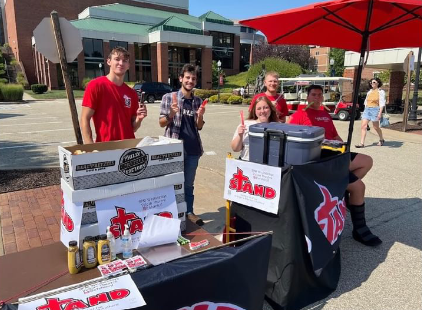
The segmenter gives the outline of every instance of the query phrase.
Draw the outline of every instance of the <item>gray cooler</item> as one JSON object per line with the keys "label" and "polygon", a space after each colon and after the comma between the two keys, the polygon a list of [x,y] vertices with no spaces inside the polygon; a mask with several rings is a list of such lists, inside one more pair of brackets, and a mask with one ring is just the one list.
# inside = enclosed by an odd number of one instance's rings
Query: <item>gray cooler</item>
{"label": "gray cooler", "polygon": [[319,159],[321,152],[321,147],[325,132],[324,128],[320,127],[314,127],[299,125],[293,125],[273,122],[275,123],[260,123],[249,126],[249,142],[250,140],[249,161],[281,167],[287,164],[296,165]]}

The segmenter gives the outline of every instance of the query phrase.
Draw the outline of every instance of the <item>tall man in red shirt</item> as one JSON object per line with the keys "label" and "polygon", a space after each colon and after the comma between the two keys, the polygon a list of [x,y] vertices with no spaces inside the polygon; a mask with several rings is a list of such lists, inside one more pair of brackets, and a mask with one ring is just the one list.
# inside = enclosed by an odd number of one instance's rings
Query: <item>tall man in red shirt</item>
{"label": "tall man in red shirt", "polygon": [[264,84],[266,87],[266,92],[257,94],[252,98],[250,106],[250,110],[255,106],[256,100],[260,97],[265,96],[274,104],[276,108],[279,121],[285,123],[288,115],[289,115],[286,101],[283,96],[283,94],[277,93],[278,88],[279,84],[279,74],[274,71],[270,71],[265,74]]}
{"label": "tall man in red shirt", "polygon": [[110,66],[110,71],[108,75],[97,78],[89,82],[85,91],[82,104],[81,125],[83,139],[85,144],[93,143],[92,132],[90,124],[91,117],[93,119],[96,135],[96,142],[102,142],[135,138],[134,132],[141,126],[141,122],[147,115],[146,107],[142,104],[138,105],[138,96],[136,92],[124,83],[124,78],[125,74],[129,68],[129,54],[125,48],[117,47],[110,52],[106,63]]}
{"label": "tall man in red shirt", "polygon": [[[372,167],[372,157],[363,154],[351,153],[351,162],[349,168],[349,183],[347,190],[350,194],[348,207],[350,211],[353,225],[353,238],[357,241],[368,246],[375,246],[383,243],[377,236],[372,233],[366,224],[365,215],[365,185],[361,180]],[[321,86],[317,85],[311,85],[308,89],[308,98],[307,96],[308,106],[306,109],[298,111],[291,115],[288,123],[293,124],[323,127],[325,130],[325,138],[331,140],[337,140],[342,141],[337,132],[331,117],[325,109],[321,109],[323,98],[323,90]]]}

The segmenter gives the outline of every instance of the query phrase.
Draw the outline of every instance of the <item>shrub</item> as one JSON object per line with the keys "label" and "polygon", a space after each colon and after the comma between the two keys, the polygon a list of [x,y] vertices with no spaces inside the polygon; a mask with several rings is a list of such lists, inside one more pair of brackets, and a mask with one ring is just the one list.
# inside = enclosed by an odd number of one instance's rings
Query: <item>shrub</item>
{"label": "shrub", "polygon": [[[221,93],[220,96],[220,103],[228,104],[227,103],[229,102],[227,102],[230,96],[232,96],[231,94],[227,93]],[[218,101],[218,95],[214,95],[210,97],[209,98],[209,102],[213,103],[217,103]]]}
{"label": "shrub", "polygon": [[33,93],[38,94],[42,94],[46,92],[47,92],[48,88],[47,85],[43,84],[33,84],[32,86],[31,84],[31,89]]}
{"label": "shrub", "polygon": [[242,103],[246,105],[250,105],[250,104],[252,100],[252,98],[247,98],[243,99]]}
{"label": "shrub", "polygon": [[231,95],[228,99],[228,101],[227,99],[228,104],[241,104],[242,102],[242,97],[240,96],[235,95]]}
{"label": "shrub", "polygon": [[85,77],[82,82],[82,87],[85,91],[86,88],[86,85],[93,79],[91,78]]}
{"label": "shrub", "polygon": [[209,97],[209,102],[214,103],[216,103],[218,100],[218,96],[216,95],[212,95],[214,96]]}
{"label": "shrub", "polygon": [[213,90],[199,89],[195,89],[194,94],[195,96],[199,97],[203,100],[217,94],[218,92],[217,90]]}
{"label": "shrub", "polygon": [[18,84],[1,84],[0,87],[1,99],[4,101],[18,101],[22,100],[24,90],[22,85]]}
{"label": "shrub", "polygon": [[228,100],[232,95],[228,93],[222,93],[224,94],[220,94],[220,102],[224,104],[227,104],[228,102]]}
{"label": "shrub", "polygon": [[9,82],[8,81],[6,78],[0,78],[0,84],[4,84]]}
{"label": "shrub", "polygon": [[29,84],[28,83],[23,73],[22,72],[18,72],[17,74],[17,78],[16,79],[18,84],[20,84],[25,88],[27,88]]}

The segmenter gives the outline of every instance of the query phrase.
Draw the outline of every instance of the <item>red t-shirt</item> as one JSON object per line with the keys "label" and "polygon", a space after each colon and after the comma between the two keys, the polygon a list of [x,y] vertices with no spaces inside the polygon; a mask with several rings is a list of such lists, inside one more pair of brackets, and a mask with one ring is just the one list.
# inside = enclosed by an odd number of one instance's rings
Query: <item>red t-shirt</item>
{"label": "red t-shirt", "polygon": [[110,81],[105,75],[90,81],[87,85],[82,102],[82,106],[91,108],[95,111],[93,118],[96,134],[96,142],[103,142],[116,140],[131,139],[135,137],[132,125],[132,117],[136,116],[136,112],[139,106],[137,92],[125,84],[119,86]]}
{"label": "red t-shirt", "polygon": [[292,124],[323,127],[325,130],[325,138],[330,140],[334,140],[338,135],[335,127],[331,117],[325,110],[317,110],[310,108],[306,110],[300,110],[294,113],[290,116],[289,123]]}
{"label": "red t-shirt", "polygon": [[255,103],[256,99],[260,97],[265,96],[275,105],[277,112],[278,117],[280,120],[284,117],[289,115],[289,114],[286,101],[282,95],[278,94],[275,96],[269,96],[264,93],[261,93],[254,96],[251,101],[250,108],[252,108]]}

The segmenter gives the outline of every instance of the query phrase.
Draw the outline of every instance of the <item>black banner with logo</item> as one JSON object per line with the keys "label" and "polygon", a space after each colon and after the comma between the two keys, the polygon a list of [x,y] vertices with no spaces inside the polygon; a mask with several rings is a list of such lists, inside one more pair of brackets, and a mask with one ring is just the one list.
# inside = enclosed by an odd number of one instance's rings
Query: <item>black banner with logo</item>
{"label": "black banner with logo", "polygon": [[273,231],[273,236],[267,280],[266,297],[270,304],[276,309],[294,310],[298,309],[324,298],[336,289],[340,274],[340,251],[339,246],[341,233],[344,227],[345,209],[343,209],[343,196],[348,183],[348,171],[350,155],[348,153],[305,165],[288,167],[282,171],[281,192],[278,214],[271,214],[236,203],[232,203],[232,216],[236,216],[236,228],[237,232],[260,231]]}
{"label": "black banner with logo", "polygon": [[[132,278],[139,289],[147,305],[135,309],[146,310],[156,310],[160,309],[173,310],[239,310],[262,309],[264,299],[266,279],[272,235],[265,235],[248,241],[237,247],[226,247],[209,251],[167,263],[131,274]],[[2,309],[13,310],[18,309],[17,305],[8,304]]]}

